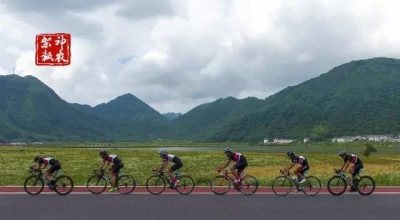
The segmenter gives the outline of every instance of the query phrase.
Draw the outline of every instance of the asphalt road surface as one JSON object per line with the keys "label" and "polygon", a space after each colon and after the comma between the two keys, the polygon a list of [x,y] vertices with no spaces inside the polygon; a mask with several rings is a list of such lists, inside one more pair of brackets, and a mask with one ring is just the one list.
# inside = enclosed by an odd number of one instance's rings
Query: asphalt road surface
{"label": "asphalt road surface", "polygon": [[218,196],[214,195],[161,195],[157,196],[151,195],[99,195],[101,196],[72,194],[64,197],[52,194],[48,195],[44,194],[36,196],[21,195],[0,195],[0,219],[11,220],[46,219],[69,220],[135,220],[139,219],[148,220],[156,219],[193,220],[202,220],[249,219],[253,220],[260,219],[305,219],[332,220],[348,219],[367,220],[395,220],[400,219],[400,195],[371,195],[366,197],[356,194],[349,194],[336,197],[329,195],[319,195],[313,198],[306,197],[302,194],[296,194],[281,198],[274,195],[255,195],[251,196],[235,195]]}

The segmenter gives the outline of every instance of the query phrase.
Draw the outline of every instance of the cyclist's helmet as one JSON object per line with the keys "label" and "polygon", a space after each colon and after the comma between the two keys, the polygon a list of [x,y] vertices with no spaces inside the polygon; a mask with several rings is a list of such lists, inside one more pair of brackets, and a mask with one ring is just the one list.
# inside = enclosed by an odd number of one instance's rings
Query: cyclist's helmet
{"label": "cyclist's helmet", "polygon": [[35,156],[34,158],[34,162],[38,162],[41,158],[41,156]]}
{"label": "cyclist's helmet", "polygon": [[99,155],[104,156],[102,155],[107,155],[107,151],[103,149],[101,151],[100,149]]}
{"label": "cyclist's helmet", "polygon": [[164,150],[160,150],[159,153],[159,154],[161,157],[165,157],[167,154],[168,153]]}
{"label": "cyclist's helmet", "polygon": [[226,147],[224,150],[224,152],[225,154],[229,152],[232,152],[232,149],[230,147]]}
{"label": "cyclist's helmet", "polygon": [[347,152],[344,150],[343,150],[339,152],[339,156],[347,155]]}
{"label": "cyclist's helmet", "polygon": [[287,154],[287,156],[292,156],[293,155],[294,157],[295,153],[294,151],[288,151]]}

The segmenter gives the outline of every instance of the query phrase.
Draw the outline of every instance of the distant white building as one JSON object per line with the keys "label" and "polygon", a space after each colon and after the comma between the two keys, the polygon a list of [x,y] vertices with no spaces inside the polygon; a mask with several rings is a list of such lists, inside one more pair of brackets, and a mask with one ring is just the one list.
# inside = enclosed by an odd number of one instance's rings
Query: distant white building
{"label": "distant white building", "polygon": [[291,139],[281,139],[275,138],[273,142],[275,143],[282,144],[288,143],[292,143],[294,141]]}
{"label": "distant white building", "polygon": [[268,138],[265,138],[263,142],[264,144],[268,144],[269,142]]}
{"label": "distant white building", "polygon": [[310,138],[306,137],[304,139],[304,143],[309,143],[310,142]]}

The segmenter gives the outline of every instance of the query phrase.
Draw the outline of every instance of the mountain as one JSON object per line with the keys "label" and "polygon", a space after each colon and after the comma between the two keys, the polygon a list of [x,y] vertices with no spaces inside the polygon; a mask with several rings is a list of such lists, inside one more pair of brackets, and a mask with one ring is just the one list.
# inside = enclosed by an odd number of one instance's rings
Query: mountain
{"label": "mountain", "polygon": [[104,141],[111,140],[142,141],[162,133],[168,131],[169,121],[160,114],[146,104],[129,94],[121,96],[106,104],[104,103],[93,108],[88,105],[72,104],[63,100],[50,88],[33,76],[29,76],[21,77],[17,75],[8,75],[4,76],[0,76],[0,141],[23,140],[35,141],[40,140],[69,140],[80,141],[85,140]]}
{"label": "mountain", "polygon": [[34,140],[38,138],[47,140],[52,139],[70,140],[95,139],[106,135],[105,129],[110,125],[106,121],[100,120],[95,116],[81,112],[71,107],[68,103],[63,100],[52,90],[36,78],[31,76],[21,77],[17,75],[7,75],[5,76],[0,76],[0,114],[3,130],[1,134],[3,138],[12,139],[27,139]]}
{"label": "mountain", "polygon": [[308,136],[315,140],[325,140],[335,136],[365,134],[397,134],[400,130],[400,76],[400,60],[387,58],[372,58],[372,59],[353,61],[334,68],[326,73],[295,86],[291,86],[267,98],[265,106],[250,113],[240,117],[223,126],[207,139],[214,141],[250,141],[261,140],[266,137],[273,138],[277,137],[286,138],[301,138]]}
{"label": "mountain", "polygon": [[169,113],[162,114],[166,119],[173,120],[181,116],[183,114],[179,113],[167,112]]}
{"label": "mountain", "polygon": [[143,141],[157,138],[220,142],[230,141],[241,142],[258,142],[265,138],[284,138],[301,139],[306,136],[314,140],[327,140],[335,136],[373,134],[399,134],[400,128],[400,60],[388,58],[374,58],[354,61],[335,67],[326,73],[294,86],[290,86],[264,99],[251,98],[239,99],[229,97],[200,105],[172,120],[165,117],[177,116],[173,114],[162,115],[132,94],[126,94],[94,107],[64,101],[51,89],[36,78],[31,76],[22,77],[15,75],[0,76],[0,142],[14,140],[39,141],[52,140],[131,141]]}
{"label": "mountain", "polygon": [[169,130],[170,121],[162,116],[161,114],[139,99],[131,94],[126,94],[116,98],[107,103],[103,103],[96,106],[92,109],[95,114],[107,120],[111,120],[124,130],[120,132],[124,132],[128,134],[141,134],[141,136],[148,138],[158,137],[162,136],[166,136],[170,129]]}
{"label": "mountain", "polygon": [[225,125],[246,114],[255,110],[259,109],[265,105],[265,101],[252,97],[251,97],[240,100],[233,97],[229,97],[224,99],[221,98],[211,103],[207,103],[196,107],[187,113],[176,119],[173,122],[174,131],[178,138],[201,140],[219,130]]}

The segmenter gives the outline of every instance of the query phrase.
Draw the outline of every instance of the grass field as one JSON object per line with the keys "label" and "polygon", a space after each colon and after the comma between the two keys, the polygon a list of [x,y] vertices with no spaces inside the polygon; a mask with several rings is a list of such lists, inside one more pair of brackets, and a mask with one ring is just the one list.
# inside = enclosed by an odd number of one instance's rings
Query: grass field
{"label": "grass field", "polygon": [[[0,147],[0,165],[2,168],[2,173],[0,181],[0,185],[23,185],[24,181],[28,176],[28,170],[29,166],[33,165],[33,157],[38,154],[46,156],[53,156],[61,161],[64,174],[70,175],[74,180],[76,185],[85,185],[86,180],[91,174],[92,169],[98,167],[101,163],[101,158],[99,157],[97,149],[81,149],[77,148],[49,147],[44,148],[34,147]],[[260,185],[267,186],[271,185],[273,179],[279,175],[279,169],[288,165],[290,161],[286,157],[285,152],[290,148],[307,157],[311,166],[310,175],[317,176],[325,186],[327,181],[334,174],[332,169],[341,167],[342,161],[337,155],[337,150],[342,148],[338,146],[331,148],[325,147],[324,151],[320,145],[313,148],[307,147],[286,147],[266,149],[262,152],[261,148],[246,147],[238,148],[248,159],[249,165],[247,169],[247,173],[253,175],[260,181]],[[376,181],[377,185],[388,186],[400,185],[400,161],[399,148],[381,147],[377,147],[378,153],[373,154],[368,158],[361,155],[363,147],[348,148],[349,152],[358,154],[364,163],[364,175],[372,175]],[[223,154],[221,149],[217,148],[218,151],[205,151],[179,150],[169,152],[178,155],[182,160],[185,166],[180,170],[184,173],[192,176],[195,180],[197,185],[207,186],[212,178],[218,173],[214,170],[225,162],[226,158]],[[151,169],[161,163],[161,161],[156,150],[136,149],[109,149],[109,152],[117,154],[123,161],[125,165],[123,171],[134,176],[138,185],[143,185],[148,177],[152,175]],[[22,153],[19,149],[23,149]]]}

